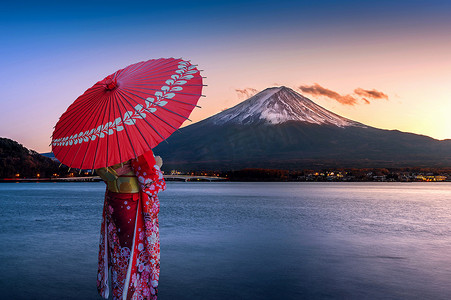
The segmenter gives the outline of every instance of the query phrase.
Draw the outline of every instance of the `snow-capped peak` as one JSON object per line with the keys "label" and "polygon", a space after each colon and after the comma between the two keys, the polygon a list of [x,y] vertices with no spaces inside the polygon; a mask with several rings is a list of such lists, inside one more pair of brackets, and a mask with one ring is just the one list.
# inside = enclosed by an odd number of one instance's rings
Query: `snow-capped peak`
{"label": "snow-capped peak", "polygon": [[341,127],[352,126],[364,126],[363,124],[347,119],[331,112],[314,103],[314,102],[289,88],[283,86],[268,88],[235,106],[209,118],[209,121],[216,125],[222,125],[227,123],[244,124],[260,123],[279,124],[291,121],[305,122],[315,124],[324,124],[333,125]]}

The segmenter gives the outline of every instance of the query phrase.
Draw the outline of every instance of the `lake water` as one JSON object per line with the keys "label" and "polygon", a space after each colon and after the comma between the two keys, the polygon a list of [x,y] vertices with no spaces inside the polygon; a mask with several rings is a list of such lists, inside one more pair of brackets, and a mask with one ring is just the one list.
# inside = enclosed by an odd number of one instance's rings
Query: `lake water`
{"label": "lake water", "polygon": [[[161,268],[159,299],[451,299],[451,183],[174,183],[170,182],[166,191],[160,194]],[[104,183],[0,183],[0,299],[101,299],[96,292],[97,251],[104,191]]]}

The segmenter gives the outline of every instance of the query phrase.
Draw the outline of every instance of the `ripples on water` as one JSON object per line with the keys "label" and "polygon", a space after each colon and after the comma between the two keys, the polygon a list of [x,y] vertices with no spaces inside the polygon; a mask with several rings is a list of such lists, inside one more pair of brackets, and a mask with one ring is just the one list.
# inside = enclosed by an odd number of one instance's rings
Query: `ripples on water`
{"label": "ripples on water", "polygon": [[[168,183],[168,190],[160,194],[161,258],[160,299],[433,299],[451,299],[451,236],[451,184],[445,183]],[[0,299],[98,299],[95,285],[98,242],[104,191],[104,183],[0,183],[0,235],[2,242],[0,253]]]}

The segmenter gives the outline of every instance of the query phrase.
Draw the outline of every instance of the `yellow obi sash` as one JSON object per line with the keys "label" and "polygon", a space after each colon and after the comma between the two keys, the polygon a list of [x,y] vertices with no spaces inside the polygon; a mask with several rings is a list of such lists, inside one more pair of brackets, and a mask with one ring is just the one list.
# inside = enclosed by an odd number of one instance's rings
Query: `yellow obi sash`
{"label": "yellow obi sash", "polygon": [[117,169],[127,166],[123,164],[118,164],[110,167],[104,168],[96,169],[96,173],[104,180],[107,185],[109,191],[117,193],[139,193],[139,184],[136,176],[133,170],[131,170],[124,174],[118,175]]}

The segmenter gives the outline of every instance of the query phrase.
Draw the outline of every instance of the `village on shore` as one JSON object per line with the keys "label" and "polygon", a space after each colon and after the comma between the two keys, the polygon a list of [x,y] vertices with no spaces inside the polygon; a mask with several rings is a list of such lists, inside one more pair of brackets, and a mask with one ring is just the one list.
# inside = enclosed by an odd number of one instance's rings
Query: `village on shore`
{"label": "village on shore", "polygon": [[220,172],[218,171],[199,171],[181,172],[173,169],[169,174],[174,175],[209,176],[216,176],[231,181],[288,181],[311,182],[451,182],[451,169],[421,168],[386,169],[387,168],[341,169],[319,170],[307,170],[295,171],[268,169],[249,168],[241,170]]}

